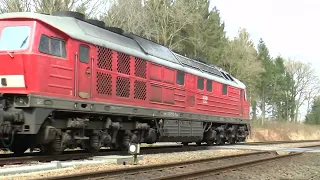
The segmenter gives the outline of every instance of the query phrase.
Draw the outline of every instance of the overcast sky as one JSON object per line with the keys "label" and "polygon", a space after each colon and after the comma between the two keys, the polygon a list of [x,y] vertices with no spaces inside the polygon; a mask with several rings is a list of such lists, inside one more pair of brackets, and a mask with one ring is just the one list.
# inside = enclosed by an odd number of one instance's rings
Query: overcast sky
{"label": "overcast sky", "polygon": [[[320,41],[320,27],[319,23],[320,11],[320,0],[306,0],[304,1],[292,0],[211,0],[211,8],[216,6],[220,13],[222,19],[225,23],[227,36],[231,38],[235,37],[240,28],[246,28],[256,45],[261,37],[264,40],[270,52],[271,56],[275,57],[278,55],[307,63],[311,63],[317,71],[317,75],[320,76],[320,50],[318,44]],[[303,108],[302,113],[303,115],[307,108]]]}
{"label": "overcast sky", "polygon": [[239,28],[246,28],[254,41],[256,45],[261,37],[264,40],[272,56],[282,55],[284,57],[290,58],[308,63],[312,63],[314,68],[318,71],[318,75],[320,76],[320,53],[318,43],[320,40],[320,28],[319,24],[320,10],[320,1],[318,0],[265,0],[211,0],[211,7],[216,6],[220,11],[221,18],[226,24],[226,31],[228,36],[232,38],[237,35]]}

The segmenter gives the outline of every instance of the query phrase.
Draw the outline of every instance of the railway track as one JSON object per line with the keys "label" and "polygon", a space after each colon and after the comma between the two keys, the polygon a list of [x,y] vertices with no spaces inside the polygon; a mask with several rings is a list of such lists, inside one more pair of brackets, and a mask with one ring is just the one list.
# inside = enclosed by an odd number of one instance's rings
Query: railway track
{"label": "railway track", "polygon": [[166,164],[160,164],[152,165],[140,166],[110,170],[100,171],[87,173],[83,173],[68,175],[59,176],[53,177],[47,177],[44,179],[51,180],[70,180],[99,179],[101,180],[106,179],[110,180],[121,179],[131,180],[135,179],[168,180],[185,179],[206,176],[209,174],[213,174],[217,172],[241,167],[258,163],[262,163],[268,161],[291,157],[300,155],[303,153],[295,153],[284,155],[279,155],[274,152],[255,152],[253,153],[245,154],[228,156],[205,159],[187,161],[170,163]]}
{"label": "railway track", "polygon": [[[129,155],[125,152],[117,151],[108,149],[104,149],[97,153],[92,154],[90,153],[85,153],[83,150],[67,151],[60,155],[52,156],[48,155],[44,155],[38,152],[34,153],[24,153],[27,155],[16,157],[12,154],[4,154],[0,155],[0,166],[8,165],[27,164],[35,164],[39,162],[62,161],[74,160],[89,159],[95,156],[121,155]],[[193,145],[185,146],[179,144],[174,145],[161,146],[147,147],[143,147],[141,150],[141,155],[151,154],[164,153],[180,152],[195,151],[211,149],[211,147],[206,145],[200,146]],[[263,142],[257,142],[243,143],[239,145],[267,145],[276,144],[295,143],[316,142],[320,142],[313,140],[311,141],[285,141]]]}
{"label": "railway track", "polygon": [[[97,153],[85,153],[85,152],[81,150],[73,151],[66,151],[65,153],[58,155],[54,156],[50,155],[44,155],[40,153],[35,153],[28,156],[12,157],[8,156],[0,157],[0,166],[8,165],[27,164],[31,164],[40,162],[61,161],[87,159],[93,158],[95,156],[121,155],[128,155],[128,153],[127,152],[115,151],[116,150],[103,149],[103,150]],[[208,146],[202,146],[198,147],[194,146],[189,146],[185,147],[181,145],[174,145],[172,146],[147,147],[142,148],[141,153],[139,154],[143,155],[150,154],[164,153],[193,151],[198,150],[205,150],[209,148]]]}
{"label": "railway track", "polygon": [[297,140],[293,141],[272,141],[256,142],[247,142],[242,144],[247,145],[257,145],[272,144],[279,144],[294,143],[300,143],[315,142],[320,142],[320,140]]}

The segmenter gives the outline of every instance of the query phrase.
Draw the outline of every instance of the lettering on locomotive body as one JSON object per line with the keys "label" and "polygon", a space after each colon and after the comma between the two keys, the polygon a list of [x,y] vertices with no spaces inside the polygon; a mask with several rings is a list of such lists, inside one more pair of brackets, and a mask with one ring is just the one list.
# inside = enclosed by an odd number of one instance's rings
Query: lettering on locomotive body
{"label": "lettering on locomotive body", "polygon": [[44,103],[44,99],[37,98],[36,100],[36,104],[39,105],[43,105]]}
{"label": "lettering on locomotive body", "polygon": [[174,112],[163,112],[164,117],[165,116],[178,117],[179,117],[179,114]]}
{"label": "lettering on locomotive body", "polygon": [[115,106],[111,106],[110,109],[113,110],[120,110],[124,108],[116,106]]}
{"label": "lettering on locomotive body", "polygon": [[203,99],[203,103],[206,104],[207,104],[208,98],[209,97],[204,95],[202,99]]}

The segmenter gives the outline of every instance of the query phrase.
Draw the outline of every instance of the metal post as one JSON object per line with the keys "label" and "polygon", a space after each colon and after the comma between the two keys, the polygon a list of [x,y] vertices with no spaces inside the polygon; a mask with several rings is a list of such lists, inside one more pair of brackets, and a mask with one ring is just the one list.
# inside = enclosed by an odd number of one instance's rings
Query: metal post
{"label": "metal post", "polygon": [[137,154],[134,154],[133,157],[133,164],[136,165],[138,164],[138,161]]}

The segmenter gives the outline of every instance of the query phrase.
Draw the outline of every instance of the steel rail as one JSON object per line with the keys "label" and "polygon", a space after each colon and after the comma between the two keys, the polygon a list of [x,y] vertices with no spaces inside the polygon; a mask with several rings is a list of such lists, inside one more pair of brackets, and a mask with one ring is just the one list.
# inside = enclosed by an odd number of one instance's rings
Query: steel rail
{"label": "steel rail", "polygon": [[[272,153],[276,153],[276,151],[261,151],[257,152],[226,156],[192,160],[162,164],[147,165],[139,166],[124,168],[108,170],[102,170],[93,172],[79,173],[67,175],[63,175],[43,178],[43,179],[54,180],[60,179],[63,180],[79,180],[97,178],[102,178],[108,176],[120,175],[133,173],[160,170],[175,167],[192,165],[198,163],[204,163],[213,161],[230,159],[231,158],[244,157],[248,156],[249,157],[253,155],[268,154],[272,155]],[[299,152],[300,153],[290,153],[286,155],[279,155],[272,157],[264,158],[260,158],[256,160],[248,161],[243,162],[222,167],[200,170],[202,171],[197,171],[181,174],[174,175],[163,177],[156,178],[155,180],[170,179],[182,179],[187,177],[196,176],[201,175],[199,174],[205,175],[205,173],[211,173],[228,169],[237,168],[248,165],[275,160],[303,154]],[[296,148],[319,147],[319,145],[307,145],[309,146],[304,145]],[[43,180],[41,178],[37,180]]]}
{"label": "steel rail", "polygon": [[[124,153],[120,151],[111,150],[107,149],[103,149],[103,150],[97,153],[86,153],[82,150],[70,151],[66,151],[62,154],[54,156],[48,155],[44,155],[40,153],[27,153],[26,152],[27,156],[19,156],[17,157],[13,156],[9,156],[13,154],[4,154],[2,158],[0,154],[0,166],[7,165],[22,164],[27,163],[38,162],[61,161],[75,160],[86,159],[91,158],[95,156],[118,155],[124,155]],[[207,150],[212,146],[199,146],[199,147],[191,145],[187,146],[177,144],[178,145],[155,146],[149,147],[145,147],[141,148],[144,150],[141,154],[163,153],[165,152],[169,153],[174,152],[188,151]],[[320,140],[310,140],[306,141],[285,141],[263,142],[252,142],[255,144],[244,143],[238,145],[264,145],[293,143],[314,142],[320,142]],[[311,145],[310,147],[319,146],[317,145]]]}
{"label": "steel rail", "polygon": [[182,166],[199,163],[203,163],[213,161],[221,160],[240,157],[265,154],[272,154],[272,152],[263,151],[261,152],[256,152],[241,154],[226,156],[216,157],[204,159],[189,160],[187,161],[175,162],[163,164],[159,164],[147,165],[139,166],[124,168],[108,170],[104,170],[92,172],[80,173],[74,174],[49,177],[37,179],[37,180],[41,180],[45,179],[48,180],[79,180],[96,178],[100,178],[106,176],[120,175],[124,174],[140,172],[147,171],[159,170],[169,168],[171,167]]}
{"label": "steel rail", "polygon": [[[320,140],[298,140],[296,141],[274,141],[254,142],[247,142],[243,143],[231,144],[218,145],[214,144],[213,147],[219,146],[246,145],[255,145],[282,144],[299,143],[318,142],[320,143]],[[144,147],[141,147],[141,149],[149,150],[150,149],[154,150],[158,149],[167,148],[176,148],[195,147],[212,147],[205,144],[199,146],[195,144],[192,144],[185,146],[181,144],[170,144],[168,145],[160,145]],[[0,159],[3,158],[11,158],[37,156],[42,156],[44,155],[40,153],[42,152],[27,152],[22,155],[17,156],[12,153],[10,153],[0,154]],[[64,153],[62,154],[69,153],[71,154],[76,153],[83,153],[86,151],[82,150],[72,150],[68,151],[64,151]],[[112,152],[120,152],[120,151],[109,149],[102,149],[99,153],[105,152],[106,150]]]}
{"label": "steel rail", "polygon": [[[95,156],[119,155],[128,155],[128,153],[120,151],[105,149],[107,151],[102,151],[95,153],[83,153],[85,152],[81,150],[73,151],[66,151],[65,153],[58,155],[53,156],[51,155],[45,155],[40,153],[32,154],[28,155],[30,156],[19,156],[17,157],[11,156],[0,157],[0,166],[6,165],[25,164],[23,163],[40,162],[60,161],[75,160],[86,159],[91,158]],[[141,148],[145,151],[140,154],[152,154],[154,153],[173,152],[189,151],[194,150],[192,147],[186,148],[181,148],[184,146],[178,146],[175,145],[171,146],[149,147],[147,147]]]}
{"label": "steel rail", "polygon": [[320,142],[320,140],[291,140],[287,141],[267,141],[257,142],[253,142],[239,143],[239,145],[257,145],[272,144],[284,144],[297,143],[301,143],[316,142]]}
{"label": "steel rail", "polygon": [[251,165],[259,163],[264,163],[269,161],[281,159],[290,157],[295,156],[296,156],[304,154],[302,153],[298,152],[300,153],[294,153],[272,157],[248,161],[220,167],[204,169],[203,170],[187,172],[187,173],[176,174],[167,176],[156,178],[150,179],[153,180],[177,180],[182,179],[199,177],[218,172],[223,171],[229,170]]}

